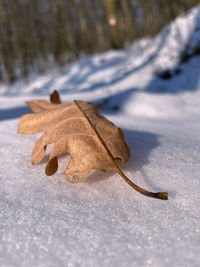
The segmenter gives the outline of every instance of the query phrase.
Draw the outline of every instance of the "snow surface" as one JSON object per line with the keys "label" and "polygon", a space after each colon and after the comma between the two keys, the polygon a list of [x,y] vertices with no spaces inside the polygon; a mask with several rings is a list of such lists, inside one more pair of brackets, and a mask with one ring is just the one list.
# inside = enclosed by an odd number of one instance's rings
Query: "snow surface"
{"label": "snow surface", "polygon": [[[4,84],[0,85],[0,154],[1,160],[0,181],[0,266],[156,266],[199,266],[200,260],[200,157],[200,80],[200,56],[193,57],[185,64],[179,64],[180,55],[188,41],[192,40],[192,45],[187,49],[192,49],[199,40],[198,30],[200,25],[200,6],[178,18],[153,39],[147,38],[135,42],[128,51],[111,51],[96,55],[71,65],[61,73],[54,71],[42,76],[33,75],[26,81],[20,81],[11,86]],[[114,172],[102,173],[94,170],[85,181],[75,184],[67,183],[64,172],[68,158],[62,156],[59,161],[59,169],[54,176],[48,177],[43,173],[47,159],[37,167],[31,165],[30,157],[33,146],[40,134],[34,136],[16,135],[19,116],[29,111],[24,102],[31,99],[41,98],[46,99],[54,89],[59,90],[64,101],[79,99],[96,102],[105,105],[104,115],[125,131],[125,138],[131,150],[131,157],[128,163],[120,165],[125,174],[137,184],[151,191],[168,191],[170,200],[166,201],[144,197],[132,189]],[[155,76],[157,69],[173,68],[180,67],[181,73],[168,80],[161,80]]]}

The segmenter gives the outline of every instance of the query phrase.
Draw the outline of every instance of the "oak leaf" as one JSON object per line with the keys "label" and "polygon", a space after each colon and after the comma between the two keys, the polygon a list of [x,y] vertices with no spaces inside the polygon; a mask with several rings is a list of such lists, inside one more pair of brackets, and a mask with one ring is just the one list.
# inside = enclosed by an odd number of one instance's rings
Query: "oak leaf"
{"label": "oak leaf", "polygon": [[18,133],[25,134],[34,134],[38,132],[44,132],[44,134],[36,143],[32,152],[32,163],[35,165],[39,164],[45,156],[45,151],[48,144],[53,144],[48,163],[45,170],[47,175],[52,175],[58,170],[58,161],[57,156],[65,153],[71,156],[66,169],[66,176],[68,181],[73,182],[78,182],[86,178],[92,169],[98,169],[103,171],[116,170],[125,181],[142,194],[149,196],[163,199],[167,199],[167,193],[153,193],[145,190],[132,183],[119,168],[114,160],[118,159],[125,163],[129,159],[130,151],[124,139],[123,131],[108,120],[96,110],[102,107],[93,104],[77,100],[67,104],[60,104],[60,98],[58,93],[55,91],[50,97],[51,103],[44,100],[38,100],[27,102],[27,106],[35,113],[23,115],[19,124]]}

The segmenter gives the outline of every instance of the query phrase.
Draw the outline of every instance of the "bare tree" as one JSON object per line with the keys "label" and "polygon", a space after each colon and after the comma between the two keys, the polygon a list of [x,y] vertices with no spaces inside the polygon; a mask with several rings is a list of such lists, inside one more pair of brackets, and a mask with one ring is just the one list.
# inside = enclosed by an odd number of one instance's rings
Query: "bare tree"
{"label": "bare tree", "polygon": [[200,0],[179,0],[175,1],[171,0],[96,0],[48,0],[44,1],[36,0],[30,0],[26,1],[22,0],[0,0],[0,65],[1,73],[7,73],[0,78],[13,82],[17,77],[26,76],[34,69],[44,71],[48,66],[49,60],[49,56],[53,57],[55,61],[58,65],[63,65],[79,57],[82,53],[89,54],[99,51],[103,51],[110,48],[115,49],[122,48],[126,44],[131,42],[139,37],[156,34],[163,26],[177,16],[178,14],[187,10],[191,7],[200,3]]}

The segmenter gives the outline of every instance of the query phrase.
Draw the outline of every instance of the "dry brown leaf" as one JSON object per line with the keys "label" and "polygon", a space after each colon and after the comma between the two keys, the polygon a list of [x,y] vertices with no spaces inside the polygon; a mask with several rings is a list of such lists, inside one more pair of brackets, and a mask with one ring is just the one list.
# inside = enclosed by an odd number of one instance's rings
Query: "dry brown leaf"
{"label": "dry brown leaf", "polygon": [[34,134],[38,132],[44,132],[44,134],[36,143],[32,152],[32,162],[35,166],[41,162],[45,155],[46,145],[54,143],[52,150],[50,154],[50,158],[45,171],[47,175],[52,175],[57,171],[58,165],[57,156],[65,153],[71,156],[66,169],[66,176],[69,182],[78,182],[84,179],[92,169],[107,171],[115,169],[124,179],[128,183],[139,192],[148,196],[164,199],[167,199],[167,193],[153,193],[145,190],[132,183],[118,167],[115,160],[118,159],[125,163],[128,160],[130,152],[124,138],[123,132],[96,110],[101,107],[90,103],[76,100],[67,104],[60,104],[60,96],[55,90],[51,97],[51,104],[44,100],[38,100],[27,102],[30,109],[36,113],[23,115],[19,124],[18,133],[25,134]]}

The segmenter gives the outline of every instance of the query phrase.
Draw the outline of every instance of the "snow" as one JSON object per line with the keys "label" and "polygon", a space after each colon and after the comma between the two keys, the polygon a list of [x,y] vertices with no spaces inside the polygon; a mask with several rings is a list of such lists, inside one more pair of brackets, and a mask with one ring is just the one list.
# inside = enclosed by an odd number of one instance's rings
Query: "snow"
{"label": "snow", "polygon": [[[156,266],[199,266],[200,258],[200,197],[199,193],[200,183],[200,134],[200,84],[199,80],[200,56],[192,57],[186,64],[179,64],[180,54],[188,40],[192,40],[191,51],[199,41],[197,29],[200,24],[200,7],[197,7],[184,16],[179,17],[154,38],[148,38],[136,41],[127,51],[111,51],[96,55],[72,64],[60,73],[55,70],[43,75],[33,75],[26,81],[19,81],[11,86],[0,84],[0,155],[1,159],[0,180],[0,266]],[[103,173],[94,170],[85,181],[75,184],[67,183],[64,173],[68,158],[62,156],[59,160],[59,169],[54,176],[47,177],[44,172],[47,157],[39,166],[32,166],[30,159],[32,148],[39,135],[16,135],[19,117],[29,111],[24,102],[33,99],[48,99],[48,95],[55,89],[60,91],[62,99],[67,102],[77,98],[105,105],[104,115],[124,131],[126,140],[131,150],[131,156],[128,163],[119,165],[128,177],[140,186],[152,191],[168,191],[169,201],[148,198],[136,192],[129,186],[114,172]],[[167,80],[162,80],[155,76],[156,70],[181,67],[182,72]],[[180,39],[176,38],[175,29],[178,29]]]}

